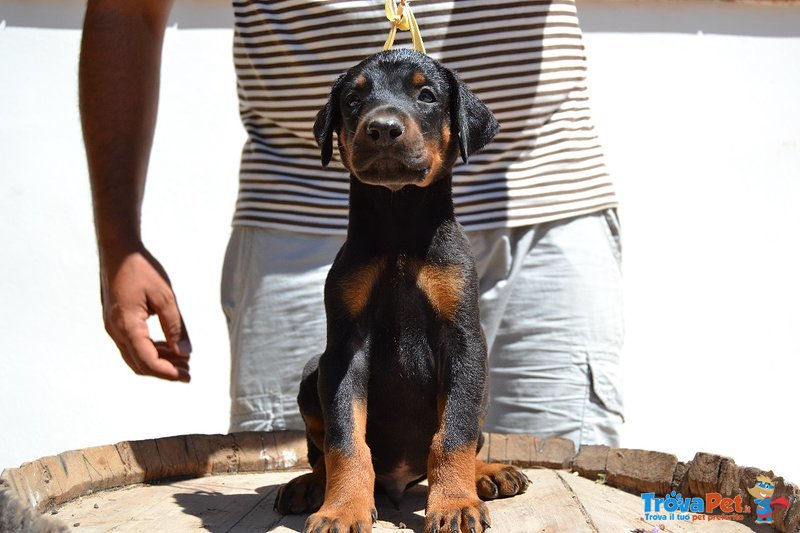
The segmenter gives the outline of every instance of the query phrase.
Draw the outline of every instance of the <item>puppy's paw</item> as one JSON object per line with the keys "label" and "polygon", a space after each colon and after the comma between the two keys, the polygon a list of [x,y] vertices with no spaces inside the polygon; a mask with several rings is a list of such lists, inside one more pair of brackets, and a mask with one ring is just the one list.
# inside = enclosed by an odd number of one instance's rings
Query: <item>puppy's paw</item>
{"label": "puppy's paw", "polygon": [[488,464],[479,462],[476,465],[476,487],[479,497],[483,500],[491,500],[513,496],[525,492],[531,482],[526,475],[518,468],[512,465],[495,463]]}
{"label": "puppy's paw", "polygon": [[377,510],[373,507],[361,510],[351,507],[325,508],[324,506],[320,511],[310,516],[306,521],[303,533],[368,533],[372,528],[373,523],[377,522]]}
{"label": "puppy's paw", "polygon": [[299,514],[307,512],[311,512],[319,509],[323,502],[325,487],[325,477],[314,472],[296,477],[286,484],[280,487],[274,503],[274,510],[282,514]]}
{"label": "puppy's paw", "polygon": [[481,533],[487,530],[490,526],[489,514],[485,504],[480,499],[465,498],[461,499],[450,499],[434,504],[429,503],[429,507],[426,511],[424,533]]}

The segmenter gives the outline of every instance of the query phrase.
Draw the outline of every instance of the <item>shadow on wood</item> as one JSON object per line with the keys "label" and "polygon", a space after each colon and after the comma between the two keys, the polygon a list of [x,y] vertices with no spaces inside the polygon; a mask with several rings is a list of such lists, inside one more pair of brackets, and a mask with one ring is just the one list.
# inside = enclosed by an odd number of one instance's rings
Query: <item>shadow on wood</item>
{"label": "shadow on wood", "polygon": [[[297,515],[281,515],[273,510],[273,503],[278,490],[282,484],[278,483],[256,488],[254,492],[247,492],[228,494],[215,490],[195,490],[191,492],[174,492],[173,497],[185,514],[200,518],[202,528],[213,533],[226,533],[232,531],[272,531],[279,527],[287,531],[302,532],[308,513]],[[428,487],[421,485],[409,489],[397,508],[383,493],[375,495],[380,523],[420,532],[424,524],[423,515]]]}

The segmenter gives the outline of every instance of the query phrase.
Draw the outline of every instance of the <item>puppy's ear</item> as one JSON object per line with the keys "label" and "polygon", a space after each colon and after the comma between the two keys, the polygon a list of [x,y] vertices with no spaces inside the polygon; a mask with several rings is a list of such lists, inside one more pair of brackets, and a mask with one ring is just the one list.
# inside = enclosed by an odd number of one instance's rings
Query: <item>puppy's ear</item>
{"label": "puppy's ear", "polygon": [[457,136],[462,160],[466,163],[470,155],[478,151],[490,142],[499,130],[499,124],[492,113],[485,104],[477,98],[455,73],[446,69],[450,90],[450,107],[451,129]]}
{"label": "puppy's ear", "polygon": [[321,161],[323,166],[327,166],[332,158],[333,148],[333,133],[339,129],[341,118],[339,103],[340,91],[344,76],[344,74],[337,79],[332,88],[329,99],[321,110],[317,114],[314,126],[314,133],[316,141],[321,151]]}

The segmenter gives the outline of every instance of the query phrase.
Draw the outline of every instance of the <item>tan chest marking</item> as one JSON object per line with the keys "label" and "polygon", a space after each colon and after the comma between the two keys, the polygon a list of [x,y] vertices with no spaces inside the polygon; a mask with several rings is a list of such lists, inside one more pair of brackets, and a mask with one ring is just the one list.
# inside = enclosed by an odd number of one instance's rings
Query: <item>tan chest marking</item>
{"label": "tan chest marking", "polygon": [[[416,285],[425,295],[430,304],[438,315],[450,321],[454,320],[457,311],[463,296],[465,282],[462,270],[454,265],[443,265],[421,264],[414,266]],[[347,275],[340,283],[340,293],[342,301],[350,316],[356,317],[366,308],[378,279],[387,268],[387,258],[381,258],[359,267]]]}
{"label": "tan chest marking", "polygon": [[465,282],[462,271],[459,267],[452,265],[442,266],[438,265],[424,264],[419,269],[416,282],[417,286],[426,296],[429,302],[438,315],[451,321],[454,319],[463,295]]}
{"label": "tan chest marking", "polygon": [[378,259],[359,267],[346,276],[341,283],[341,299],[351,317],[354,317],[360,314],[364,309],[368,303],[375,285],[386,266],[386,258]]}

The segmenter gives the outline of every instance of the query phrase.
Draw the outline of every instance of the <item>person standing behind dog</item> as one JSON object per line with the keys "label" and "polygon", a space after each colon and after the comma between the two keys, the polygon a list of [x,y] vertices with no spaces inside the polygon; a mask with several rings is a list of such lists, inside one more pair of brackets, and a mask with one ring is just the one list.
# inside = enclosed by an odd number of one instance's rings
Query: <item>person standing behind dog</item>
{"label": "person standing behind dog", "polygon": [[[454,172],[454,199],[458,217],[471,239],[481,279],[481,315],[489,349],[491,399],[484,431],[566,436],[579,444],[619,444],[622,404],[618,371],[622,334],[619,225],[616,214],[617,200],[591,120],[582,37],[573,0],[531,1],[418,1],[413,5],[429,54],[454,70],[493,111],[502,127],[494,142]],[[348,177],[337,159],[324,169],[311,131],[315,113],[326,99],[331,80],[357,62],[382,48],[388,28],[383,0],[357,1],[234,0],[235,25],[234,52],[242,120],[248,134],[241,161],[239,194],[222,278],[222,303],[229,329],[231,350],[231,431],[303,429],[295,399],[302,369],[309,356],[322,351],[326,342],[322,287],[328,270],[347,228]],[[80,107],[94,203],[105,326],[127,364],[138,374],[188,382],[191,344],[166,272],[142,243],[140,228],[141,205],[157,111],[161,47],[172,2],[163,0],[88,0],[80,58]],[[152,343],[144,320],[157,313],[167,341]],[[399,34],[396,47],[408,42]]]}

